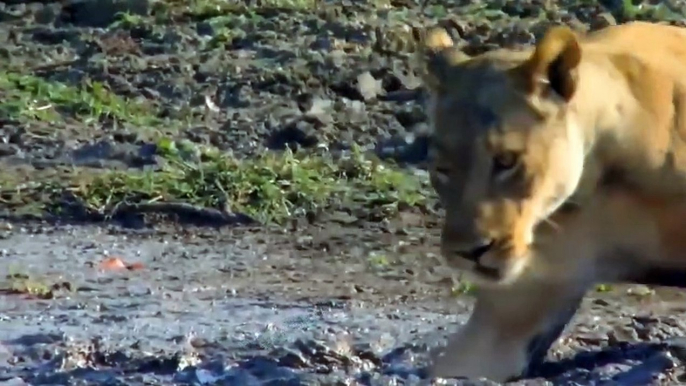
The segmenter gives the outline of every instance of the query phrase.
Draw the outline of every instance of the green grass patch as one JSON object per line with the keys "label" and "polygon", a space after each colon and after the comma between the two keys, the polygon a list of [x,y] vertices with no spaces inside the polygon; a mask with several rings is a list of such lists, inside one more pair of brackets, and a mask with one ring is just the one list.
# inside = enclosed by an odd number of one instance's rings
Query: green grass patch
{"label": "green grass patch", "polygon": [[78,120],[83,123],[97,122],[108,118],[141,126],[149,126],[157,123],[157,118],[149,112],[154,111],[149,104],[124,98],[114,93],[103,83],[87,80],[80,87],[76,87],[57,82],[51,82],[40,77],[12,72],[0,72],[0,94],[4,102],[0,105],[0,118],[23,120],[36,120],[53,123],[69,118]]}
{"label": "green grass patch", "polygon": [[375,269],[378,270],[388,268],[391,264],[388,258],[385,254],[376,252],[378,253],[373,253],[369,255],[368,259],[368,263],[371,269]]}
{"label": "green grass patch", "polygon": [[[380,218],[389,217],[406,207],[424,206],[432,194],[427,180],[365,155],[356,149],[347,156],[335,159],[328,155],[286,152],[278,153],[269,152],[244,161],[218,152],[213,148],[203,148],[162,139],[157,146],[162,156],[160,165],[155,170],[109,171],[96,174],[81,173],[63,181],[53,178],[28,185],[9,178],[0,179],[2,190],[0,200],[19,202],[19,206],[27,205],[25,197],[39,197],[44,211],[55,212],[56,202],[66,190],[84,206],[88,212],[108,216],[122,204],[144,204],[164,202],[181,202],[201,207],[218,209],[225,212],[242,213],[264,223],[282,223],[289,218],[320,213],[323,209],[346,210],[355,216]],[[10,199],[13,194],[25,199]]]}
{"label": "green grass patch", "polygon": [[662,2],[655,4],[651,4],[647,2],[643,2],[636,4],[631,0],[622,0],[619,9],[614,12],[621,20],[626,21],[637,20],[660,21],[677,22],[683,20],[684,16],[684,10],[683,6],[668,2]]}
{"label": "green grass patch", "polygon": [[34,277],[10,268],[10,272],[4,277],[4,280],[0,280],[0,294],[22,294],[34,296],[34,297],[44,299],[52,299],[54,296],[54,291],[63,288],[71,290],[71,284],[67,283],[57,283],[50,285],[43,279]]}
{"label": "green grass patch", "polygon": [[[81,188],[77,192],[91,208],[104,213],[119,202],[172,201],[181,201],[205,207],[221,208],[246,214],[262,222],[281,222],[290,217],[315,212],[328,206],[349,205],[375,206],[394,213],[400,205],[414,206],[424,202],[426,195],[422,193],[422,184],[415,178],[409,176],[404,172],[367,158],[356,152],[348,159],[336,160],[320,155],[297,155],[289,151],[280,154],[267,153],[250,160],[240,160],[209,151],[197,152],[192,149],[179,148],[171,143],[159,147],[166,150],[165,161],[160,170],[143,172],[136,174],[129,172],[115,172],[100,176]],[[198,156],[202,159],[198,163],[187,159]]]}
{"label": "green grass patch", "polygon": [[120,12],[116,14],[116,21],[110,26],[114,28],[130,29],[138,27],[142,27],[146,25],[148,21],[145,16],[128,12]]}
{"label": "green grass patch", "polygon": [[472,295],[475,290],[475,286],[470,282],[466,280],[460,280],[457,284],[451,287],[450,294],[455,297],[463,295]]}

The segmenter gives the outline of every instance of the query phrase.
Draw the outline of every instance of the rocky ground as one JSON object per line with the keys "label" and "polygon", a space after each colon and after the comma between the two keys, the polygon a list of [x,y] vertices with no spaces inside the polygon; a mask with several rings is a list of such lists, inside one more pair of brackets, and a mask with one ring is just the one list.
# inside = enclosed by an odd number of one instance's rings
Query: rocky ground
{"label": "rocky ground", "polygon": [[[426,351],[467,318],[471,302],[468,283],[455,282],[434,260],[440,215],[424,171],[426,118],[420,106],[424,96],[412,67],[412,30],[451,15],[454,35],[469,53],[530,44],[551,24],[562,22],[584,31],[636,19],[681,22],[686,6],[682,0],[651,5],[617,1],[560,0],[444,1],[382,0],[360,1],[280,0],[244,1],[196,0],[12,1],[0,2],[0,292],[0,385],[132,385],[153,384],[258,385],[304,384],[363,385],[426,384]],[[677,291],[636,286],[601,286],[585,300],[569,331],[555,346],[537,377],[518,384],[601,385],[674,384],[686,379],[683,364],[686,359],[684,295]],[[492,384],[485,381],[432,380],[446,384]]]}

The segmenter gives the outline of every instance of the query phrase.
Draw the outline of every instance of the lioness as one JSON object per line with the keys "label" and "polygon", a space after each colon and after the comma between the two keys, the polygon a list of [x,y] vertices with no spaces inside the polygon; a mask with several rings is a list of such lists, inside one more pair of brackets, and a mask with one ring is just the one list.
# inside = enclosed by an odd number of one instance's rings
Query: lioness
{"label": "lioness", "polygon": [[467,323],[450,339],[446,348],[442,348],[433,353],[431,375],[445,377],[484,377],[501,382],[524,375],[541,363],[547,352],[574,314],[587,289],[598,282],[629,282],[672,286],[686,288],[686,199],[667,201],[658,200],[624,189],[610,189],[600,191],[588,201],[583,209],[554,213],[551,217],[555,224],[544,224],[537,229],[536,244],[531,253],[531,262],[517,281],[507,286],[489,286],[478,289],[474,310]]}
{"label": "lioness", "polygon": [[[686,222],[669,211],[686,215],[686,207],[676,203],[686,198],[686,30],[676,27],[636,22],[601,30],[581,37],[565,27],[553,27],[532,50],[499,50],[471,58],[460,52],[444,29],[430,29],[424,40],[424,81],[431,95],[428,113],[433,129],[430,176],[446,213],[441,243],[442,254],[449,265],[469,274],[468,278],[480,286],[476,307],[469,322],[446,347],[447,356],[435,358],[433,376],[485,376],[498,381],[520,374],[531,359],[543,355],[580,302],[587,287],[597,281],[643,281],[655,284],[683,284],[665,282],[666,274],[683,268],[678,251],[680,231]],[[573,217],[565,217],[559,208],[570,203],[581,204]],[[547,334],[546,342],[531,351],[527,347],[539,334]],[[562,233],[550,232],[558,223]],[[663,276],[648,280],[657,271]]]}
{"label": "lioness", "polygon": [[441,242],[442,254],[449,264],[470,274],[470,280],[482,285],[505,285],[514,282],[527,265],[536,227],[566,202],[584,203],[601,184],[620,184],[633,187],[645,193],[663,197],[686,195],[686,29],[667,25],[633,22],[579,36],[565,26],[550,28],[531,50],[496,50],[471,58],[460,51],[444,29],[436,27],[428,31],[423,40],[424,80],[431,98],[427,109],[433,132],[430,175],[432,183],[445,209],[445,218]]}

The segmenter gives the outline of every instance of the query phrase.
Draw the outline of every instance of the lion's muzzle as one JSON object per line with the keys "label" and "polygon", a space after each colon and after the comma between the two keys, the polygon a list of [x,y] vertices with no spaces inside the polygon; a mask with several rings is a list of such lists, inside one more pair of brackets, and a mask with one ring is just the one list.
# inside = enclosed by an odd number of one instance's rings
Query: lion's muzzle
{"label": "lion's muzzle", "polygon": [[468,272],[482,283],[504,284],[513,280],[521,273],[526,254],[516,253],[511,244],[501,240],[486,238],[479,238],[470,243],[457,243],[444,233],[441,250],[446,263],[453,268]]}
{"label": "lion's muzzle", "polygon": [[495,241],[491,239],[480,239],[477,243],[470,246],[466,246],[462,249],[455,250],[454,249],[452,253],[470,261],[478,265],[482,256],[483,256],[492,249],[495,244]]}
{"label": "lion's muzzle", "polygon": [[457,243],[451,240],[447,236],[442,243],[442,253],[447,263],[451,266],[455,268],[467,270],[474,270],[480,275],[486,276],[491,280],[498,280],[500,276],[499,268],[490,266],[488,263],[484,264],[485,260],[492,260],[484,258],[489,254],[495,252],[498,244],[496,240],[487,238],[480,238],[473,242],[463,243]]}

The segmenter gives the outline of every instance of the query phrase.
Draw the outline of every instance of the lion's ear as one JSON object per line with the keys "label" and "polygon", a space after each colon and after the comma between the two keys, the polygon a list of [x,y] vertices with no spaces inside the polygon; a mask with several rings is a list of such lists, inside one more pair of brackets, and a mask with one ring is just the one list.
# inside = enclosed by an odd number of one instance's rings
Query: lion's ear
{"label": "lion's ear", "polygon": [[534,52],[523,67],[529,88],[529,92],[540,92],[542,87],[548,87],[567,101],[571,99],[577,87],[578,76],[576,71],[581,59],[581,50],[577,36],[571,29],[565,26],[555,26],[548,30],[536,46]]}
{"label": "lion's ear", "polygon": [[435,90],[439,88],[444,83],[448,68],[471,58],[456,47],[453,40],[445,29],[441,27],[433,27],[423,33],[415,29],[413,32],[414,37],[418,44],[417,55],[418,53],[418,63],[423,81],[428,88]]}

